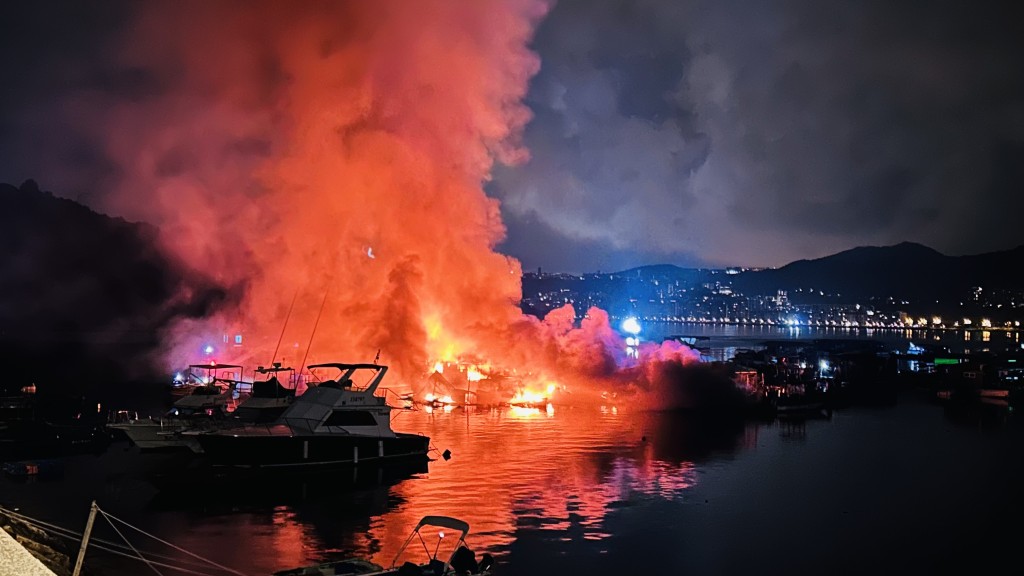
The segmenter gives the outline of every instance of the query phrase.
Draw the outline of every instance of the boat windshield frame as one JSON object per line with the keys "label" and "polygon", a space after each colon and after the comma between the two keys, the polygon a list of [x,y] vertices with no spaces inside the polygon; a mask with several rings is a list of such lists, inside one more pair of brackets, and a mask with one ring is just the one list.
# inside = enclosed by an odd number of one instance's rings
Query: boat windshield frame
{"label": "boat windshield frame", "polygon": [[[316,369],[328,369],[332,368],[340,372],[334,381],[340,384],[342,388],[357,392],[364,392],[372,395],[376,391],[388,370],[388,366],[368,363],[323,363],[306,366],[310,373]],[[356,388],[353,376],[360,372],[374,372],[368,383],[361,388]]]}
{"label": "boat windshield frame", "polygon": [[[273,379],[277,380],[277,384],[286,389],[291,390],[297,390],[299,383],[299,376],[296,370],[292,367],[288,367],[282,366],[280,362],[275,362],[271,367],[259,366],[254,370],[254,383],[256,375],[266,375],[265,382],[269,382]],[[286,383],[281,382],[277,375],[283,372],[289,373],[286,379]]]}
{"label": "boat windshield frame", "polygon": [[459,536],[450,555],[444,562],[444,567],[440,574],[446,574],[457,551],[463,546],[467,546],[465,540],[469,533],[470,528],[468,523],[459,519],[447,516],[429,515],[422,518],[399,549],[391,563],[391,569],[395,569],[409,545],[418,537],[424,548],[430,561],[436,561],[437,547],[432,554],[420,531],[427,526],[442,528],[457,531]]}

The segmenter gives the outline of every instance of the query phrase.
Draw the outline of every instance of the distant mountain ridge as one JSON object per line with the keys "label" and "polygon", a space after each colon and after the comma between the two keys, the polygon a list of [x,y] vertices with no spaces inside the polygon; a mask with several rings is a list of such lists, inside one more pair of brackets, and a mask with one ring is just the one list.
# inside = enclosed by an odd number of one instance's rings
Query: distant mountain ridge
{"label": "distant mountain ridge", "polygon": [[951,301],[965,298],[972,288],[979,287],[986,291],[1001,290],[1024,290],[1024,245],[1009,250],[966,256],[948,256],[918,243],[905,242],[891,246],[865,246],[855,248],[817,259],[796,261],[780,268],[741,273],[734,276],[731,283],[744,293],[769,293],[779,290],[809,289],[860,298],[889,296],[914,301]]}
{"label": "distant mountain ridge", "polygon": [[919,243],[903,242],[892,246],[860,246],[821,258],[797,260],[779,268],[749,269],[732,268],[736,273],[721,277],[714,274],[725,269],[687,268],[664,264],[637,267],[613,273],[612,276],[647,280],[690,280],[726,282],[744,294],[774,294],[778,291],[811,290],[857,298],[890,297],[921,301],[962,299],[973,288],[979,287],[986,291],[1003,290],[1024,291],[1024,245],[1008,250],[963,256],[948,256]]}
{"label": "distant mountain ridge", "polygon": [[618,277],[641,279],[645,281],[660,280],[671,280],[692,281],[704,277],[709,273],[709,269],[691,268],[685,268],[670,264],[658,264],[654,265],[639,266],[611,274]]}

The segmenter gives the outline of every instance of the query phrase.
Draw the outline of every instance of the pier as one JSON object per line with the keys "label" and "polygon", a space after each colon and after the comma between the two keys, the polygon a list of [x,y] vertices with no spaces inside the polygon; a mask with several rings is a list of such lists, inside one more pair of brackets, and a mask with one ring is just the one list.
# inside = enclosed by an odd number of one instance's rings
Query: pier
{"label": "pier", "polygon": [[58,576],[48,568],[16,539],[4,529],[0,529],[0,576]]}

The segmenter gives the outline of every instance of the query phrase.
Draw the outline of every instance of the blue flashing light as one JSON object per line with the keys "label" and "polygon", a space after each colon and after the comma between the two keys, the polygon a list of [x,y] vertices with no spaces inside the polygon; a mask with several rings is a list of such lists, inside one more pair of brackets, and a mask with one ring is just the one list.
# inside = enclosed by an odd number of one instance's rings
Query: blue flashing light
{"label": "blue flashing light", "polygon": [[621,325],[621,329],[626,332],[635,336],[640,333],[642,329],[640,324],[637,318],[633,317],[629,317],[624,320]]}

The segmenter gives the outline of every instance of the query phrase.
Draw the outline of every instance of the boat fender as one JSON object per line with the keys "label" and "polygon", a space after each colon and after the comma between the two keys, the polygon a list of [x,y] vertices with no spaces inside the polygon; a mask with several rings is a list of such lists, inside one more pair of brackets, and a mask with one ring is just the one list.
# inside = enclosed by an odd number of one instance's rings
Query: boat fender
{"label": "boat fender", "polygon": [[450,450],[446,449],[442,454],[443,459],[446,461],[450,460],[451,456],[452,455]]}

